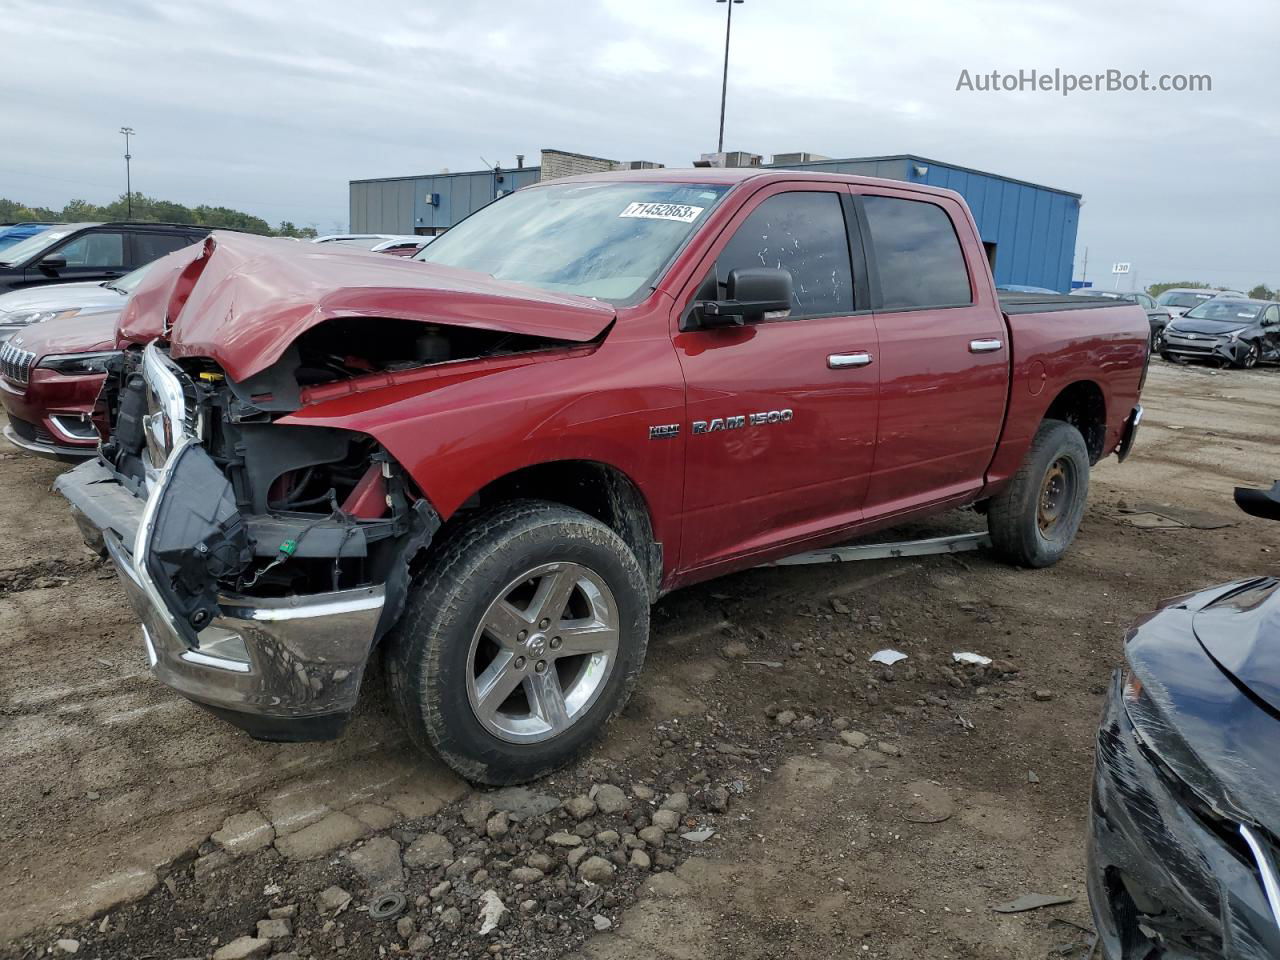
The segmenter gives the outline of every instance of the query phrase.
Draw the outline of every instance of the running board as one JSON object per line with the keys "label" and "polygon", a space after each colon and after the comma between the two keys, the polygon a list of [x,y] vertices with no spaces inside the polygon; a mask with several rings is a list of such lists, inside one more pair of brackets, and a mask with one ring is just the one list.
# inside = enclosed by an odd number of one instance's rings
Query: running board
{"label": "running board", "polygon": [[770,567],[813,564],[955,553],[974,550],[991,546],[990,534],[984,532],[944,536],[924,539],[827,548],[827,549],[796,554],[761,566]]}

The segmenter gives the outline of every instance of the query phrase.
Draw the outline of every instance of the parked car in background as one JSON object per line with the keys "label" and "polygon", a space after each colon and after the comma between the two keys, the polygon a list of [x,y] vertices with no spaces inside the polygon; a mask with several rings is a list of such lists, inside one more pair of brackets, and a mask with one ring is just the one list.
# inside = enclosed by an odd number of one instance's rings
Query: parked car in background
{"label": "parked car in background", "polygon": [[36,323],[77,316],[105,312],[118,315],[125,299],[139,283],[150,265],[145,265],[115,280],[58,284],[27,288],[0,294],[0,341],[7,340],[16,333]]}
{"label": "parked car in background", "polygon": [[1214,297],[1222,295],[1236,297],[1247,297],[1244,292],[1235,290],[1206,288],[1171,288],[1162,292],[1156,299],[1156,303],[1167,310],[1171,318],[1177,318],[1187,311]]}
{"label": "parked car in background", "polygon": [[0,252],[32,236],[58,224],[51,222],[27,221],[19,223],[0,226]]}
{"label": "parked car in background", "polygon": [[88,541],[109,551],[144,630],[148,660],[159,679],[260,739],[331,739],[345,728],[375,646],[382,645],[395,704],[411,737],[473,781],[504,784],[536,778],[574,758],[624,706],[644,664],[651,602],[679,587],[967,504],[986,513],[995,555],[1009,563],[1046,568],[1066,553],[1084,516],[1091,466],[1114,452],[1123,461],[1135,441],[1148,356],[1148,321],[1132,304],[996,291],[975,222],[958,193],[899,181],[762,169],[657,169],[568,178],[528,187],[484,206],[409,260],[336,253],[221,232],[155,266],[129,301],[101,397],[113,426],[97,457],[57,479]]}
{"label": "parked car in background", "polygon": [[10,442],[36,455],[63,460],[78,460],[93,454],[100,438],[92,414],[104,376],[104,361],[114,353],[115,326],[124,304],[152,265],[148,264],[117,280],[94,284],[64,284],[18,291],[0,296],[0,325],[6,342],[0,344],[0,397],[8,422],[3,433]]}
{"label": "parked car in background", "polygon": [[1073,295],[1119,300],[1138,304],[1146,311],[1151,330],[1151,348],[1154,352],[1159,350],[1164,331],[1171,317],[1168,309],[1158,304],[1154,298],[1142,291],[1111,291],[1092,288],[1080,288],[1072,291]]}
{"label": "parked car in background", "polygon": [[[1166,600],[1125,634],[1125,669],[1115,674],[1098,735],[1088,843],[1087,887],[1104,960],[1199,958],[1218,960],[1276,960],[1280,952],[1280,577],[1265,575]],[[1265,490],[1236,489],[1236,502],[1247,514],[1280,521],[1280,485]]]}
{"label": "parked car in background", "polygon": [[193,225],[138,222],[63,224],[48,228],[0,252],[0,292],[57,283],[111,280],[207,236],[211,228]]}
{"label": "parked car in background", "polygon": [[388,245],[413,244],[418,249],[431,238],[413,235],[371,234],[333,234],[315,238],[310,242],[314,244],[333,244],[344,247],[352,247],[365,250],[371,250]]}
{"label": "parked car in background", "polygon": [[1280,360],[1280,302],[1220,296],[1201,303],[1170,323],[1166,328],[1160,354],[1168,361],[1205,360],[1238,368],[1252,368],[1260,362]]}

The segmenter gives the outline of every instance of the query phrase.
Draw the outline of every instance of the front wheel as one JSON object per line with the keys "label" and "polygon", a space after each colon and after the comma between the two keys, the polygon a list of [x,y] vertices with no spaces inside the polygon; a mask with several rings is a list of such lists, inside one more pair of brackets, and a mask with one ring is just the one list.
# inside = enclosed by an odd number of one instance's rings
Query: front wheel
{"label": "front wheel", "polygon": [[570,761],[593,740],[627,702],[643,664],[648,639],[649,605],[644,575],[629,548],[614,531],[584,513],[551,503],[523,501],[505,505],[458,528],[414,580],[403,617],[388,640],[387,663],[394,704],[414,743],[435,752],[465,779],[484,784],[512,784],[541,777]]}
{"label": "front wheel", "polygon": [[1251,369],[1256,367],[1261,357],[1261,349],[1260,344],[1256,341],[1252,341],[1247,343],[1247,349],[1244,355],[1232,365],[1242,369]]}
{"label": "front wheel", "polygon": [[1083,518],[1087,497],[1090,466],[1089,456],[1083,437],[1077,428],[1063,421],[1045,420],[1038,430],[1020,469],[1004,490],[992,498],[988,512],[988,524],[994,550],[1001,559],[1020,566],[1047,567],[1057,562],[1071,544]]}

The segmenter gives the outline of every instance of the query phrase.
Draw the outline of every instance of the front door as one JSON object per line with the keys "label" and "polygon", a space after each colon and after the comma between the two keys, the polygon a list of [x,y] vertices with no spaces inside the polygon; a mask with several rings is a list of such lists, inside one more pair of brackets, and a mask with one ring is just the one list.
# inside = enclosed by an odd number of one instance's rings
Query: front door
{"label": "front door", "polygon": [[95,230],[80,235],[45,253],[44,256],[61,257],[66,265],[50,269],[38,261],[26,269],[28,283],[99,281],[120,277],[129,270],[124,233],[110,230]]}
{"label": "front door", "polygon": [[874,451],[878,368],[875,323],[865,304],[865,273],[856,226],[850,243],[851,198],[845,186],[775,184],[750,197],[705,257],[676,307],[683,314],[693,300],[722,295],[730,269],[775,266],[790,271],[795,291],[789,316],[739,327],[678,332],[674,341],[685,377],[687,395],[685,509],[681,567],[690,570],[713,565],[787,541],[797,541],[858,520]]}
{"label": "front door", "polygon": [[880,399],[875,461],[865,504],[867,518],[885,517],[980,489],[1002,428],[1008,390],[1010,355],[1008,332],[989,280],[984,252],[963,206],[952,199],[901,190],[857,187],[872,278],[879,352]]}

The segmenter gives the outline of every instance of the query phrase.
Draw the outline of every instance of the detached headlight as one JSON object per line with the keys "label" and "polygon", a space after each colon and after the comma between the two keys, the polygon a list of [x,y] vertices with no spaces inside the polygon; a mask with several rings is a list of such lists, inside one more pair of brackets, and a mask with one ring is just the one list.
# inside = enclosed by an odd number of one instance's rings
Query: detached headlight
{"label": "detached headlight", "polygon": [[51,370],[65,374],[86,374],[105,373],[108,361],[120,354],[115,351],[108,352],[46,356],[38,363],[37,368]]}
{"label": "detached headlight", "polygon": [[42,310],[32,311],[17,311],[6,314],[0,315],[0,323],[8,325],[28,325],[47,321],[72,317],[81,311],[77,308],[59,311]]}

